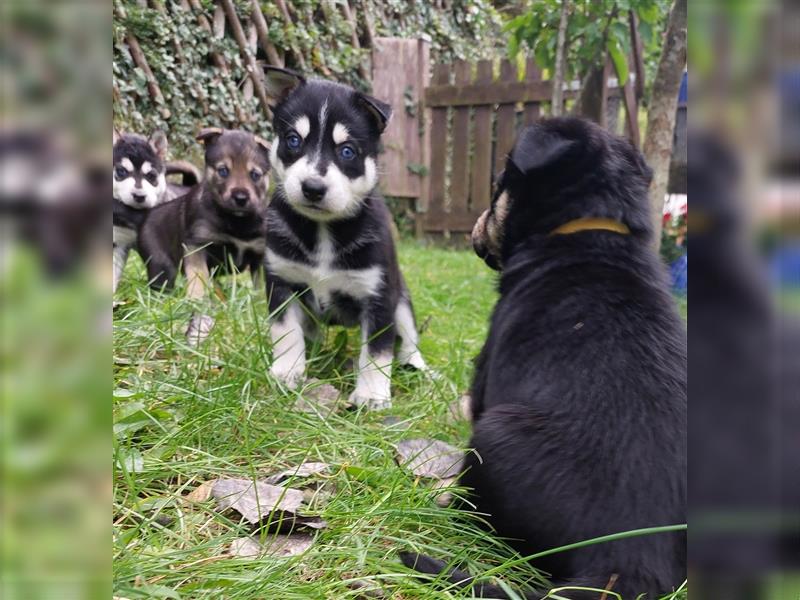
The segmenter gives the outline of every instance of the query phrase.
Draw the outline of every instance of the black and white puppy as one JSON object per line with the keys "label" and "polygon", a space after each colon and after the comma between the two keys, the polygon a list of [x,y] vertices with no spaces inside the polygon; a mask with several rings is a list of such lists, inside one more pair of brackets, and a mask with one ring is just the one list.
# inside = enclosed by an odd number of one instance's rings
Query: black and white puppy
{"label": "black and white puppy", "polygon": [[[469,503],[523,556],[605,535],[686,522],[686,331],[669,291],[662,264],[653,249],[647,192],[651,174],[639,152],[628,142],[585,120],[566,118],[543,121],[523,131],[508,160],[490,209],[481,216],[472,232],[475,250],[492,268],[500,270],[499,299],[492,316],[488,337],[477,362],[472,388],[473,434],[460,483],[470,490]],[[545,556],[532,564],[552,575],[555,586],[607,588],[628,600],[643,594],[650,600],[676,589],[686,578],[686,532],[670,532],[629,538]],[[446,570],[444,561],[404,552],[406,565],[434,575]],[[508,598],[498,586],[477,583],[474,590],[482,597]],[[444,576],[453,584],[472,585],[474,581],[467,573],[452,571]],[[600,592],[562,590],[558,597],[598,599]],[[543,598],[544,589],[525,597]]]}
{"label": "black and white puppy", "polygon": [[282,69],[268,68],[265,75],[269,94],[276,100],[271,158],[277,186],[268,210],[268,233],[265,265],[270,312],[281,310],[271,325],[274,358],[270,374],[291,387],[301,382],[305,369],[305,334],[316,319],[347,326],[360,325],[362,342],[352,403],[374,409],[391,407],[390,378],[395,342],[399,336],[398,362],[425,370],[425,364],[417,346],[418,339],[410,297],[399,268],[391,231],[391,216],[377,189],[379,140],[391,115],[389,105],[344,85],[326,81],[309,79]]}
{"label": "black and white puppy", "polygon": [[205,169],[203,181],[184,196],[151,210],[140,229],[140,250],[146,263],[151,286],[157,289],[172,288],[181,265],[187,278],[187,295],[191,298],[203,297],[209,284],[212,269],[230,270],[231,266],[240,271],[249,268],[255,278],[261,270],[265,243],[265,215],[269,183],[269,143],[246,131],[205,128],[196,137],[205,145]]}
{"label": "black and white puppy", "polygon": [[138,237],[138,230],[151,209],[186,192],[188,188],[180,185],[167,183],[167,165],[166,157],[168,146],[166,135],[160,131],[156,131],[149,139],[137,134],[114,135],[112,188],[113,204],[113,291],[115,292],[125,267],[130,250],[137,247]]}

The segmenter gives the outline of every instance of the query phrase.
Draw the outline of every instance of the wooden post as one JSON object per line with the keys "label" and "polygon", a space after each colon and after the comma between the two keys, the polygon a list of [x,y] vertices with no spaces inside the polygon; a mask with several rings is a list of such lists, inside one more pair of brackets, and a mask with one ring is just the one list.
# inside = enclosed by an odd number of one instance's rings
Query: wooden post
{"label": "wooden post", "polygon": [[[136,38],[132,32],[126,33],[126,41],[129,47],[132,58],[137,67],[141,69],[145,76],[149,93],[163,118],[168,119],[171,115],[157,82]],[[115,10],[119,18],[124,20],[127,17],[123,7],[117,4]]]}
{"label": "wooden post", "polygon": [[283,67],[284,63],[282,58],[277,51],[275,47],[270,41],[268,29],[266,21],[261,10],[259,0],[252,0],[251,18],[256,30],[260,42],[267,56],[269,63],[274,66]]}
{"label": "wooden post", "polygon": [[264,87],[261,78],[261,72],[253,56],[250,52],[247,40],[244,31],[236,13],[232,0],[220,0],[232,30],[246,68],[253,83],[254,88],[263,109],[268,119],[272,119],[272,112],[269,106]]}

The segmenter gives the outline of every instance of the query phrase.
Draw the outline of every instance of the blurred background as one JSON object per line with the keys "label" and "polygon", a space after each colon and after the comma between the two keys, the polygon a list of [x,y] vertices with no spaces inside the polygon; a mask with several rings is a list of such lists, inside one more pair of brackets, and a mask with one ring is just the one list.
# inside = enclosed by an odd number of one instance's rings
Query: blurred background
{"label": "blurred background", "polygon": [[[3,598],[109,598],[111,568],[111,358],[110,155],[112,126],[145,134],[161,128],[169,134],[173,157],[199,159],[192,136],[203,125],[241,126],[268,136],[268,110],[260,89],[258,65],[265,62],[344,81],[392,100],[397,115],[386,144],[387,188],[399,226],[406,235],[459,245],[485,202],[496,168],[520,127],[536,117],[572,111],[593,118],[639,144],[657,173],[651,200],[662,253],[679,294],[688,290],[687,233],[693,249],[692,313],[688,323],[690,358],[690,583],[697,598],[799,598],[800,538],[798,456],[800,449],[800,331],[795,320],[800,306],[800,12],[796,1],[695,0],[688,7],[688,55],[679,20],[687,2],[616,0],[602,2],[485,0],[387,1],[170,1],[60,2],[6,0],[0,7],[0,95],[0,162],[2,338],[2,499],[0,503],[0,567]],[[489,103],[460,101],[464,84],[492,90]],[[462,124],[473,135],[489,132],[490,152],[477,153]],[[511,96],[498,96],[496,82],[520,83]]]}

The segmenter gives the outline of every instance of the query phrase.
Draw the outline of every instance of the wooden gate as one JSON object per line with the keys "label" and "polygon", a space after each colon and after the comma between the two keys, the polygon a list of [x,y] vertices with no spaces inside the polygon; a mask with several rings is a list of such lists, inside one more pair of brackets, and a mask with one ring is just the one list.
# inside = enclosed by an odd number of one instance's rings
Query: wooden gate
{"label": "wooden gate", "polygon": [[[493,72],[493,62],[484,60],[473,65],[464,61],[457,61],[451,65],[435,65],[430,85],[425,89],[424,104],[432,110],[430,132],[430,167],[427,205],[423,207],[423,230],[428,233],[441,232],[469,232],[482,211],[489,206],[493,181],[512,146],[519,128],[534,121],[539,115],[540,103],[551,96],[551,83],[542,81],[533,60],[528,60],[524,80],[519,80],[516,67],[507,60],[501,61],[497,78]],[[518,114],[517,105],[521,103],[524,109]]]}
{"label": "wooden gate", "polygon": [[[431,112],[428,190],[421,205],[421,231],[430,234],[462,234],[470,231],[481,212],[489,207],[494,178],[499,174],[520,129],[538,119],[543,103],[549,105],[552,94],[552,82],[543,81],[533,59],[528,59],[524,77],[520,79],[515,65],[506,60],[501,61],[496,72],[491,61],[483,61],[473,64],[464,61],[435,65],[430,84],[424,91],[424,104]],[[608,97],[618,99],[622,97],[614,80],[609,80]],[[577,85],[569,85],[564,93],[565,100],[575,97]]]}

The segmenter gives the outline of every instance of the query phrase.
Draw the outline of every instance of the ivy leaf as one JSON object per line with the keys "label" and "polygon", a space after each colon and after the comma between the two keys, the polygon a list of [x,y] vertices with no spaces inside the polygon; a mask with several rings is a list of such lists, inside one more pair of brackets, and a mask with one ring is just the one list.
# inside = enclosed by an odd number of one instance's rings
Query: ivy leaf
{"label": "ivy leaf", "polygon": [[657,21],[659,13],[659,8],[656,2],[643,2],[637,6],[636,11],[637,15],[641,21],[652,25]]}
{"label": "ivy leaf", "polygon": [[607,48],[615,68],[618,79],[618,84],[621,88],[627,82],[629,73],[627,60],[624,53],[616,40],[609,38],[607,45]]}

